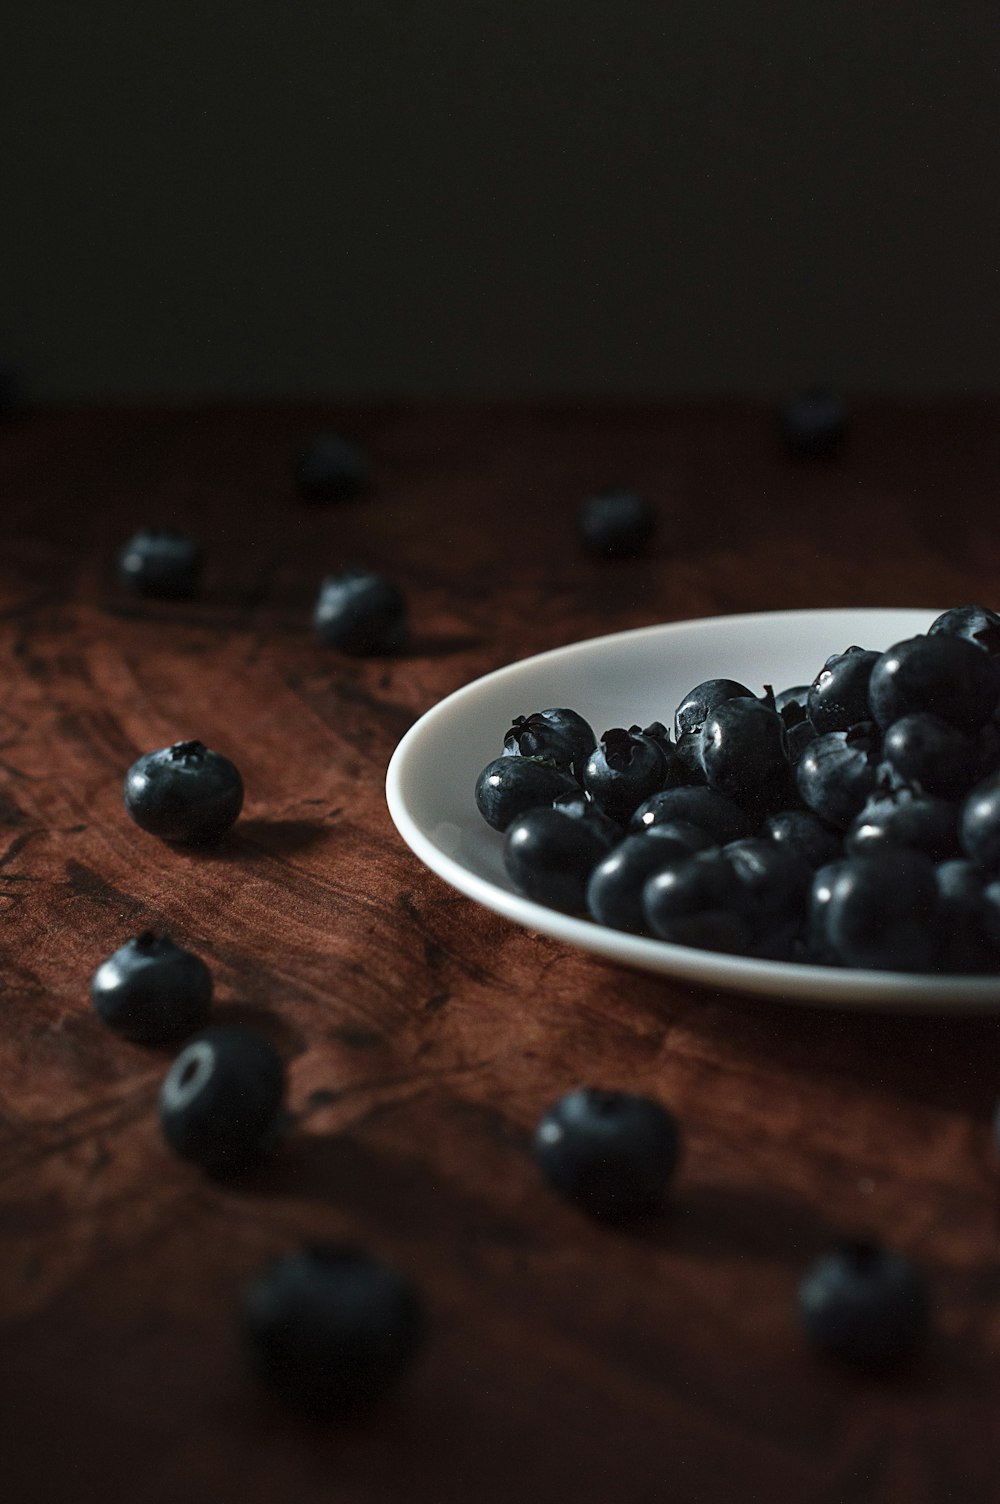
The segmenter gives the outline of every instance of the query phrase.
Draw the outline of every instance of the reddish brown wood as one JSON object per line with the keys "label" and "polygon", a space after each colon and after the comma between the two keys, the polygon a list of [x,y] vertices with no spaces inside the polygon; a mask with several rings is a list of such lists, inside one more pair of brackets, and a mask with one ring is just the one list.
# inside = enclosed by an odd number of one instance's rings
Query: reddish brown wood
{"label": "reddish brown wood", "polygon": [[[26,417],[0,430],[0,832],[2,1120],[0,1134],[0,1491],[6,1504],[103,1499],[269,1504],[527,1501],[964,1504],[997,1498],[1000,1325],[997,1175],[988,1122],[1000,1087],[1000,1021],[847,1016],[696,990],[616,969],[515,928],[453,895],[402,846],[384,809],[383,770],[399,734],[444,693],[509,659],[603,631],[731,610],[838,604],[1000,604],[997,406],[864,407],[843,463],[797,468],[776,452],[766,409],[744,406],[107,412]],[[169,1155],[154,1126],[154,1099],[168,1056],[117,1040],[90,1010],[88,980],[99,959],[144,925],[163,926],[206,958],[217,977],[217,1017],[264,1028],[287,1056],[296,1128],[275,1160],[249,1183],[218,1187]],[[406,1390],[369,1422],[329,1433],[279,1414],[244,1376],[234,1323],[242,1284],[266,1259],[300,1239],[358,1239],[409,1269],[427,1295],[432,1339]],[[671,1212],[631,1236],[592,1226],[545,1191],[527,1154],[531,1128],[546,1103],[580,1079],[640,1087],[676,1107],[687,1146]],[[937,1335],[912,1373],[874,1383],[833,1371],[805,1351],[791,1312],[796,1281],[808,1260],[843,1230],[880,1234],[918,1260],[933,1286]],[[245,815],[218,851],[169,850],[130,824],[120,804],[121,774],[139,752],[194,734],[235,758],[248,785]],[[358,559],[392,572],[413,600],[414,646],[398,661],[353,662],[321,648],[308,624],[320,575]],[[120,540],[144,521],[193,528],[209,557],[204,599],[187,605],[132,604],[114,590],[109,564]],[[571,531],[580,497],[619,480],[655,498],[663,523],[651,558],[608,566],[581,557]],[[289,453],[299,436],[325,424],[347,428],[369,449],[378,483],[370,497],[323,509],[300,505],[289,488]]]}

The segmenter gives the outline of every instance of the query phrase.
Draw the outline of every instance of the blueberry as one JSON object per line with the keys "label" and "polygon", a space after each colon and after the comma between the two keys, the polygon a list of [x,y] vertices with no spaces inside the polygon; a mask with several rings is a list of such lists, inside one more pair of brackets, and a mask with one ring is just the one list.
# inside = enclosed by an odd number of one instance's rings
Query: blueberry
{"label": "blueberry", "polygon": [[584,786],[593,799],[614,818],[624,821],[655,791],[661,789],[667,770],[667,760],[661,747],[652,738],[621,728],[614,728],[605,732],[582,769],[582,779]]}
{"label": "blueberry", "polygon": [[737,698],[754,698],[752,690],[736,681],[725,679],[712,679],[699,684],[686,694],[676,708],[674,716],[674,732],[676,740],[689,733],[700,733],[711,712],[724,701]]}
{"label": "blueberry", "polygon": [[872,1242],[859,1240],[841,1245],[821,1257],[806,1274],[798,1290],[798,1310],[807,1335],[817,1349],[854,1366],[869,1369],[882,1369],[906,1357],[921,1340],[928,1325],[928,1302],[923,1282],[912,1266],[900,1256]]}
{"label": "blueberry", "polygon": [[647,928],[657,937],[672,943],[735,953],[746,951],[752,939],[752,927],[746,915],[739,910],[745,896],[731,865],[719,849],[710,849],[698,855],[674,860],[647,879],[643,892],[643,904]]}
{"label": "blueberry", "polygon": [[827,938],[826,919],[835,884],[847,864],[846,859],[840,858],[824,864],[815,871],[807,902],[806,935],[806,945],[808,960],[814,964],[827,965],[839,965],[839,960]]}
{"label": "blueberry", "polygon": [[163,1083],[159,1101],[160,1125],[166,1140],[178,1154],[217,1176],[238,1173],[258,1163],[272,1148],[281,1124],[285,1084],[283,1066],[272,1045],[261,1036],[241,1027],[212,1028],[192,1038],[176,1058]]}
{"label": "blueberry", "polygon": [[203,561],[201,546],[193,539],[183,533],[162,529],[144,529],[134,535],[119,553],[117,564],[118,580],[122,587],[139,596],[162,599],[189,599],[198,595]]}
{"label": "blueberry", "polygon": [[215,841],[232,827],[242,808],[244,793],[242,778],[232,762],[195,740],[179,742],[140,757],[127,772],[124,785],[124,802],[129,815],[144,830],[164,840],[186,844],[200,844]]}
{"label": "blueberry", "polygon": [[630,824],[630,830],[637,831],[659,824],[682,821],[701,829],[720,845],[753,833],[754,823],[742,807],[724,795],[708,788],[690,787],[677,787],[655,793],[634,812]]}
{"label": "blueberry", "polygon": [[972,789],[960,808],[959,821],[959,836],[962,848],[967,856],[991,873],[1000,872],[1000,773],[995,773],[980,782]]}
{"label": "blueberry", "polygon": [[735,906],[746,919],[755,937],[770,936],[780,931],[797,932],[803,921],[813,870],[796,851],[761,837],[750,837],[733,842],[721,848],[721,854],[730,865],[739,883],[740,894]]}
{"label": "blueberry", "polygon": [[623,827],[590,799],[582,789],[577,788],[573,791],[560,794],[552,801],[552,808],[565,816],[582,821],[594,829],[609,848],[622,840],[624,835]]}
{"label": "blueberry", "polygon": [[647,1097],[581,1086],[554,1103],[542,1117],[535,1135],[535,1158],[546,1180],[555,1191],[596,1218],[626,1220],[662,1204],[680,1158],[680,1134],[676,1120],[666,1108]]}
{"label": "blueberry", "polygon": [[899,779],[920,787],[925,793],[951,799],[966,793],[976,778],[980,763],[980,748],[977,740],[931,712],[918,712],[901,718],[890,725],[883,736],[883,758]]}
{"label": "blueberry", "polygon": [[793,851],[814,870],[842,856],[842,839],[839,832],[826,825],[812,811],[792,809],[780,812],[768,818],[764,823],[762,834],[779,846]]}
{"label": "blueberry", "polygon": [[794,773],[806,750],[817,738],[818,734],[807,718],[786,729],[786,754],[789,767]]}
{"label": "blueberry", "polygon": [[783,720],[770,703],[755,698],[739,697],[723,701],[709,713],[702,730],[702,760],[709,788],[730,797],[756,814],[773,805],[770,813],[788,805],[794,796],[794,787],[787,759],[787,741]]}
{"label": "blueberry", "polygon": [[937,862],[959,856],[957,807],[953,803],[935,796],[920,794],[906,787],[887,791],[877,791],[870,796],[845,836],[844,847],[846,855],[862,855],[888,847],[902,847],[922,851]]}
{"label": "blueberry", "polygon": [[408,629],[408,615],[405,597],[392,581],[366,570],[353,569],[324,579],[313,613],[314,626],[323,643],[355,656],[383,656],[399,652],[405,642]]}
{"label": "blueberry", "polygon": [[368,485],[368,468],[364,455],[356,445],[336,434],[328,433],[316,436],[298,452],[293,463],[293,473],[300,496],[308,501],[329,501],[349,498],[363,491]]}
{"label": "blueberry", "polygon": [[807,700],[808,719],[819,734],[849,728],[854,725],[871,719],[868,690],[872,669],[881,656],[878,652],[851,646],[842,653],[830,656],[810,687]]}
{"label": "blueberry", "polygon": [[476,804],[484,819],[496,830],[505,831],[512,821],[529,809],[550,804],[561,794],[579,794],[579,786],[573,777],[547,757],[518,757],[502,756],[487,765],[479,775],[475,788]]}
{"label": "blueberry", "polygon": [[247,1291],[243,1308],[244,1327],[252,1364],[260,1378],[289,1406],[312,1419],[337,1419],[368,1408],[396,1385],[420,1348],[424,1324],[421,1303],[410,1281],[369,1253],[349,1246],[315,1245],[284,1256],[259,1275]]}
{"label": "blueberry", "polygon": [[918,636],[893,645],[874,665],[869,684],[869,697],[873,718],[884,729],[905,717],[920,712],[931,712],[962,731],[975,732],[989,720],[1000,700],[1000,666],[966,638],[945,634]]}
{"label": "blueberry", "polygon": [[[693,854],[688,840],[676,833],[676,826],[653,825],[648,831],[628,836],[613,848],[594,869],[589,879],[586,896],[589,912],[599,922],[613,928],[640,934],[646,929],[643,896],[646,880],[670,861]],[[687,827],[703,842],[707,839],[693,827]]]}
{"label": "blueberry", "polygon": [[[659,722],[654,722],[649,726],[642,728],[637,724],[630,725],[628,729],[630,736],[640,735],[659,748],[664,757],[664,767],[660,785],[661,789],[692,785],[692,775],[687,763],[679,753],[666,728]],[[703,781],[703,774],[697,781]]]}
{"label": "blueberry", "polygon": [[987,885],[981,870],[971,861],[956,859],[940,863],[934,871],[938,895],[939,929],[938,965],[948,972],[987,973],[996,971],[1000,961],[1000,910],[988,895],[993,885]]}
{"label": "blueberry", "polygon": [[596,736],[588,722],[574,710],[555,708],[533,713],[528,716],[516,716],[504,738],[503,747],[506,755],[532,756],[546,756],[562,768],[579,773],[596,745]]}
{"label": "blueberry", "polygon": [[511,882],[518,892],[534,901],[565,912],[581,912],[585,907],[586,889],[591,872],[613,844],[595,825],[585,819],[573,819],[553,808],[533,808],[514,820],[507,829],[504,848],[504,865]]}
{"label": "blueberry", "polygon": [[1000,770],[1000,718],[995,712],[993,717],[986,723],[976,735],[974,744],[975,752],[974,758],[976,771],[973,782]]}
{"label": "blueberry", "polygon": [[846,731],[832,732],[819,736],[805,748],[796,768],[796,781],[799,794],[807,807],[827,824],[844,829],[851,823],[877,785],[880,743],[876,728],[869,723],[862,723]]}
{"label": "blueberry", "polygon": [[785,397],[778,410],[778,431],[785,448],[795,458],[804,460],[826,458],[836,454],[842,449],[847,429],[847,411],[844,399],[825,385],[815,384]]}
{"label": "blueberry", "polygon": [[581,541],[588,552],[600,556],[617,558],[637,555],[644,552],[653,535],[655,524],[654,512],[647,500],[631,490],[606,490],[586,500],[580,508],[578,523]]}
{"label": "blueberry", "polygon": [[686,782],[691,785],[706,785],[706,778],[702,758],[701,730],[683,733],[674,744],[676,754],[687,775]]}
{"label": "blueberry", "polygon": [[212,978],[202,959],[176,945],[170,938],[147,930],[130,940],[108,957],[95,972],[91,987],[92,1004],[104,1022],[128,1039],[155,1046],[198,1030],[205,1023],[212,992]]}
{"label": "blueberry", "polygon": [[902,848],[887,848],[875,854],[845,859],[834,876],[823,920],[826,940],[835,959],[846,966],[922,973],[933,964],[936,946],[936,928],[939,915],[934,863],[922,853]]}
{"label": "blueberry", "polygon": [[993,657],[1000,656],[1000,614],[978,604],[950,609],[941,614],[928,629],[928,635],[956,635],[967,639]]}

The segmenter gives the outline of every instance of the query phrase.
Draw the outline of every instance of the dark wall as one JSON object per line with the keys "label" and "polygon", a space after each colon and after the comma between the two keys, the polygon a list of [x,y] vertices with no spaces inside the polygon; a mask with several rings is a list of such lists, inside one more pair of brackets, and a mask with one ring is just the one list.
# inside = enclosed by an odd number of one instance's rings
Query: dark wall
{"label": "dark wall", "polygon": [[997,300],[1000,259],[1000,51],[995,3],[747,0],[544,0],[488,6],[472,0],[89,0],[36,0],[0,21],[0,105],[3,121],[0,353],[23,364],[34,395],[60,400],[92,397],[768,392],[817,373],[860,391],[929,393],[1000,389]]}

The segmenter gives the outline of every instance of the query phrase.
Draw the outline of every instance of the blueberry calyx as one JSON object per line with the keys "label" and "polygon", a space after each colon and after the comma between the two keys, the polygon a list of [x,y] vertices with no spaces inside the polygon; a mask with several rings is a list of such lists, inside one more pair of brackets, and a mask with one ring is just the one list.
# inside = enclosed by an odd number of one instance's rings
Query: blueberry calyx
{"label": "blueberry calyx", "polygon": [[197,739],[176,742],[168,749],[168,756],[171,761],[188,763],[201,760],[207,751],[206,745]]}

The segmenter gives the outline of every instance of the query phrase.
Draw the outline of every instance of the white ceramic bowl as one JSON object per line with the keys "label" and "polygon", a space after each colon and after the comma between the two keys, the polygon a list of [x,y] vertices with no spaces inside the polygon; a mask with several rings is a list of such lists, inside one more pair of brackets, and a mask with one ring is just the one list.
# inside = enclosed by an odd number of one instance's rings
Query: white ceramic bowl
{"label": "white ceramic bowl", "polygon": [[484,823],[474,802],[474,784],[481,769],[502,751],[502,739],[514,716],[554,706],[572,707],[586,717],[598,734],[611,727],[660,720],[670,726],[675,706],[691,687],[714,676],[737,679],[759,694],[767,683],[776,690],[811,681],[828,656],[851,645],[882,649],[925,630],[940,611],[860,608],[760,613],[673,623],[592,639],[516,662],[457,690],[426,713],[401,740],[388,767],[386,789],[389,811],[403,839],[429,868],[462,894],[524,926],[618,963],[707,986],[830,1006],[935,1011],[995,1010],[1000,1004],[1000,978],[904,974],[819,967],[729,956],[619,932],[530,902],[513,891],[502,864],[503,837]]}

